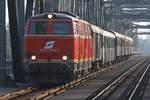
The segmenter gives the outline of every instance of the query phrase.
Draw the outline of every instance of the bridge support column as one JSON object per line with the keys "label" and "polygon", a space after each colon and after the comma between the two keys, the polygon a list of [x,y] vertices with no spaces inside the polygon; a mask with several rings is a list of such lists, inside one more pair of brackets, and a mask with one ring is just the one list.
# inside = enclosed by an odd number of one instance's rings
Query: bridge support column
{"label": "bridge support column", "polygon": [[[22,51],[20,44],[21,44],[19,40],[24,41],[22,40],[21,39],[19,34],[23,34],[18,32],[20,32],[18,28],[21,28],[20,30],[22,29],[21,26],[19,26],[19,22],[20,23],[22,22],[20,21],[21,22],[18,21],[18,17],[20,17],[18,13],[19,10],[18,11],[17,9],[17,4],[18,4],[20,3],[16,1],[18,0],[6,0],[8,1],[8,5],[9,19],[10,32],[11,42],[12,55],[13,61],[13,67],[14,77],[16,82],[23,82],[24,80],[23,64]],[[18,9],[20,9],[20,13],[21,12],[21,8],[19,8]],[[23,15],[21,17],[25,15],[23,13]]]}
{"label": "bridge support column", "polygon": [[6,35],[5,20],[5,0],[0,0],[0,86],[5,86],[6,84],[5,85],[6,79],[6,69],[5,62],[6,48]]}
{"label": "bridge support column", "polygon": [[17,6],[16,7],[18,17],[17,15],[17,17],[18,21],[17,19],[18,23],[18,31],[19,35],[18,33],[19,38],[19,42],[21,53],[21,57],[23,62],[24,56],[24,48],[23,50],[24,46],[24,26],[25,22],[24,24],[25,20],[25,16],[24,18],[25,14],[24,12],[25,12],[24,8],[25,10],[24,5],[24,0],[17,0],[16,4]]}

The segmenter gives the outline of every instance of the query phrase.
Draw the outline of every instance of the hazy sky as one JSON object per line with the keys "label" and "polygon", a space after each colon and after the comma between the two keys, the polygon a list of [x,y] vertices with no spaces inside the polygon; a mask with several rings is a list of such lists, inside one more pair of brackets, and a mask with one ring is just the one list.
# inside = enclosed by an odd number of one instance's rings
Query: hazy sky
{"label": "hazy sky", "polygon": [[[6,6],[6,23],[8,23],[8,7]],[[7,5],[7,0],[6,1],[6,5]]]}

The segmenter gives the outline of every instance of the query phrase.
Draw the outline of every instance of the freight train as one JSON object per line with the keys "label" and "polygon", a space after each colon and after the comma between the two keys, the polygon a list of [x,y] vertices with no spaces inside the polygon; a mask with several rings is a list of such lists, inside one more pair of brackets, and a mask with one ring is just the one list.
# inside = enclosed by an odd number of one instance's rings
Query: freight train
{"label": "freight train", "polygon": [[29,18],[28,18],[25,29],[26,31],[24,42],[25,44],[25,56],[26,54],[25,63],[26,61],[25,72],[26,72],[25,76],[28,81],[35,83],[64,83],[80,77],[84,76],[88,74],[92,71],[101,69],[103,67],[116,63],[116,61],[121,61],[125,56],[127,57],[131,55],[133,50],[133,42],[132,38],[126,36],[119,33],[102,29],[100,27],[93,25],[88,22],[81,19],[77,16],[67,12],[48,12],[46,13],[38,14]]}

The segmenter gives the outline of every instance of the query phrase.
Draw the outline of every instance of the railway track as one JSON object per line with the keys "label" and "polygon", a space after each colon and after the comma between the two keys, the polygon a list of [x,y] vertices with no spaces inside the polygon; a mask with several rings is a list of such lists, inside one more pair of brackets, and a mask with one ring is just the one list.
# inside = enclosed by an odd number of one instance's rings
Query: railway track
{"label": "railway track", "polygon": [[53,96],[57,95],[69,89],[70,88],[72,88],[86,81],[87,79],[95,77],[97,74],[105,72],[113,69],[117,67],[116,66],[112,66],[112,67],[105,68],[96,72],[94,72],[86,76],[79,79],[73,81],[64,85],[59,86],[54,88],[46,89],[41,89],[40,91],[40,89],[36,87],[37,88],[33,87],[30,87],[23,89],[13,92],[11,92],[5,95],[0,96],[0,100],[11,100],[9,99],[14,100],[12,99],[17,100],[37,100],[45,98],[49,98]]}
{"label": "railway track", "polygon": [[5,95],[1,95],[0,98],[0,100],[8,100],[19,97],[19,96],[30,93],[37,90],[37,88],[29,87],[22,89],[12,92],[9,93]]}
{"label": "railway track", "polygon": [[128,100],[141,100],[145,89],[147,85],[149,76],[150,74],[150,64],[149,64],[139,79],[139,81],[138,82],[132,90],[132,91],[128,97]]}
{"label": "railway track", "polygon": [[150,60],[148,60],[142,67],[141,65],[141,70],[140,68],[138,73],[137,71],[137,75],[132,77],[135,79],[129,79],[132,80],[127,83],[130,83],[127,87],[125,91],[124,91],[120,97],[120,98],[124,98],[124,100],[142,100],[143,96],[143,95],[145,92],[148,82],[150,75]]}
{"label": "railway track", "polygon": [[45,99],[45,100],[53,97],[59,94],[64,92],[65,91],[70,89],[71,88],[75,87],[80,84],[86,81],[87,80],[92,78],[96,76],[109,71],[113,69],[115,69],[118,67],[114,65],[114,66],[106,68],[103,69],[96,72],[90,74],[85,77],[83,77],[79,79],[73,81],[64,85],[58,86],[54,88],[39,89],[37,88],[30,87],[22,90],[7,94],[7,95],[0,96],[0,100],[11,100],[9,99],[14,100],[38,100]]}
{"label": "railway track", "polygon": [[[149,61],[149,57],[148,57],[144,59],[132,67],[117,78],[104,88],[102,90],[102,88],[98,90],[87,98],[85,99],[90,100],[104,100],[108,99],[109,100],[138,100],[136,99],[134,98],[140,95],[137,94],[140,94],[140,91],[143,86],[144,82],[143,81],[144,77],[148,71],[149,69],[149,65],[147,68],[147,64],[150,60]],[[134,86],[132,83],[132,87],[130,84],[127,90],[126,88],[126,92],[123,92],[123,90],[124,89],[121,89],[121,85],[122,85],[122,87],[123,88],[127,87],[125,86],[127,85],[123,85],[122,84],[124,84],[125,84],[125,80],[129,85],[129,78],[130,80],[129,76],[130,77],[134,80]],[[147,69],[146,70],[144,73],[143,69]],[[117,91],[118,87],[120,90],[121,91]],[[118,95],[121,94],[121,96]],[[138,76],[140,77],[137,77]]]}

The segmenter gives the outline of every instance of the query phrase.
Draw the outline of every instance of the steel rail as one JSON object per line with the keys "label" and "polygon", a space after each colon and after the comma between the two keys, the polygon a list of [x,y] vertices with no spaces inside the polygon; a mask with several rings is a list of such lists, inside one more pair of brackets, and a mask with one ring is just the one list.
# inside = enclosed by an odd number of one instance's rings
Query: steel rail
{"label": "steel rail", "polygon": [[[110,84],[102,90],[99,91],[99,90],[94,93],[87,98],[87,100],[97,100],[98,97],[102,97],[101,98],[108,96],[107,95],[109,95],[109,93],[112,91],[120,84],[128,77],[131,73],[132,72],[137,69],[135,68],[137,67],[144,62],[147,58],[143,58],[141,61],[136,64],[131,68],[120,76]],[[104,94],[107,93],[106,95],[104,97]],[[107,91],[108,92],[109,92],[108,94]]]}
{"label": "steel rail", "polygon": [[23,95],[29,93],[30,93],[37,90],[37,88],[27,87],[29,88],[25,88],[17,91],[11,92],[5,95],[0,96],[0,100],[9,100],[17,97],[21,95]]}
{"label": "steel rail", "polygon": [[[51,97],[55,95],[59,94],[69,89],[70,88],[74,87],[80,84],[81,83],[85,82],[87,79],[92,78],[98,75],[103,73],[104,72],[110,71],[111,70],[117,68],[117,66],[114,66],[117,64],[113,65],[110,67],[104,68],[95,72],[93,72],[89,74],[86,76],[82,77],[79,79],[73,81],[64,85],[54,88],[50,88],[46,90],[41,92],[41,94],[36,95],[30,98],[30,99],[34,100],[32,99],[36,100],[34,99],[39,99]],[[4,100],[15,99],[23,96],[27,94],[27,95],[31,93],[35,92],[39,89],[37,88],[27,87],[29,88],[27,88],[20,90],[12,92],[9,93],[4,95],[0,96],[0,100]],[[131,59],[135,59],[136,57],[135,58],[131,58]]]}
{"label": "steel rail", "polygon": [[149,68],[150,70],[150,63],[142,75],[135,87],[133,91],[129,97],[128,100],[133,100],[137,94],[137,92],[140,92],[138,91],[141,86],[141,85],[143,81],[146,76],[146,73],[147,75]]}

